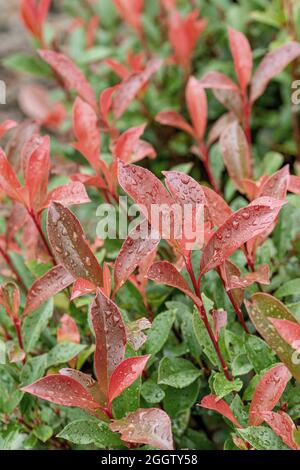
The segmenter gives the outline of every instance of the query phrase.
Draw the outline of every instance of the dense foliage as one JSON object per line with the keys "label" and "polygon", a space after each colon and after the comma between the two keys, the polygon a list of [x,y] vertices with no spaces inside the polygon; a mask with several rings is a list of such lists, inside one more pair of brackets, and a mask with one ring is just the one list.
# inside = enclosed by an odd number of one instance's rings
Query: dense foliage
{"label": "dense foliage", "polygon": [[[32,51],[7,57],[5,66],[31,78],[19,92],[19,105],[24,117],[23,123],[10,120],[0,123],[0,305],[0,449],[151,449],[300,450],[300,432],[296,429],[300,416],[300,120],[299,116],[300,60],[300,3],[296,0],[112,0],[20,0],[20,17],[31,41]],[[137,204],[142,216],[126,238],[99,236],[100,204],[114,205],[119,220],[124,216],[122,202],[127,195],[130,205]],[[203,238],[201,250],[193,250],[187,238],[175,236],[188,220],[173,220],[172,207],[192,206],[189,218]],[[150,211],[154,204],[164,204],[163,218],[170,220],[171,234]],[[136,236],[144,225],[157,236],[144,239]],[[65,15],[63,30],[54,22],[57,9]],[[198,206],[204,208],[199,219]]]}

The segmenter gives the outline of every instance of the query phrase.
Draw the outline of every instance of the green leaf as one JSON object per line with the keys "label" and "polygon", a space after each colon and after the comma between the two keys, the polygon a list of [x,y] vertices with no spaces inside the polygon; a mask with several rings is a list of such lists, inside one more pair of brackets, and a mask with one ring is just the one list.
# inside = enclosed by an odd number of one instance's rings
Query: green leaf
{"label": "green leaf", "polygon": [[106,448],[112,448],[122,446],[119,436],[111,431],[106,423],[99,421],[88,419],[81,419],[72,422],[67,425],[57,436],[57,437],[65,439],[75,444],[82,445],[94,444],[99,447]]}
{"label": "green leaf", "polygon": [[34,281],[34,279],[31,273],[26,266],[22,257],[19,253],[16,253],[11,251],[10,250],[9,255],[13,263],[13,264],[25,285],[25,286],[29,289]]}
{"label": "green leaf", "polygon": [[32,56],[27,54],[21,53],[17,53],[10,56],[3,61],[4,65],[7,67],[17,71],[22,72],[28,73],[39,77],[43,77],[48,78],[51,74],[51,69],[37,56]]}
{"label": "green leaf", "polygon": [[191,362],[185,359],[179,358],[172,358],[164,357],[160,362],[158,372],[158,383],[168,385],[180,389],[186,387],[192,383],[201,375],[201,371],[194,366]]}
{"label": "green leaf", "polygon": [[50,299],[42,305],[36,310],[28,315],[24,320],[22,326],[22,334],[23,338],[24,348],[27,353],[31,352],[36,346],[41,334],[46,328],[49,320],[52,316],[53,312],[53,299]]}
{"label": "green leaf", "polygon": [[257,373],[261,372],[262,370],[270,368],[276,361],[275,355],[271,348],[261,339],[255,336],[247,336],[245,347],[246,347],[247,356],[249,360],[252,364],[255,371]]}
{"label": "green leaf", "polygon": [[218,366],[219,364],[218,358],[214,348],[208,334],[204,324],[199,315],[198,311],[195,308],[193,315],[193,326],[195,334],[199,344],[210,361],[213,365]]}
{"label": "green leaf", "polygon": [[148,333],[148,338],[146,344],[146,350],[147,354],[155,355],[161,350],[168,338],[170,331],[175,320],[175,313],[172,309],[162,313],[156,316]]}
{"label": "green leaf", "polygon": [[256,427],[250,427],[243,429],[237,429],[237,433],[253,447],[257,450],[291,450],[283,442],[271,429],[264,426],[258,426]]}
{"label": "green leaf", "polygon": [[191,311],[189,307],[185,304],[181,302],[175,301],[171,301],[166,303],[167,307],[175,311],[177,319],[180,324],[180,328],[182,333],[183,340],[187,345],[192,356],[198,360],[199,360],[201,353],[201,348],[198,341],[194,331],[193,324],[193,316]]}
{"label": "green leaf", "polygon": [[49,426],[45,424],[43,424],[36,426],[33,430],[33,434],[40,440],[45,443],[48,440],[52,437],[53,433],[53,429]]}
{"label": "green leaf", "polygon": [[264,339],[281,360],[289,369],[294,377],[300,382],[300,369],[299,365],[294,363],[293,360],[294,349],[290,346],[282,339],[268,319],[268,317],[279,319],[285,319],[293,322],[297,322],[295,318],[287,308],[277,299],[268,294],[262,293],[258,293],[251,296],[252,303],[248,302],[246,303],[249,316],[257,330]]}
{"label": "green leaf", "polygon": [[225,376],[221,373],[217,373],[214,375],[213,382],[213,387],[216,395],[220,398],[222,398],[234,391],[238,392],[239,391],[240,391],[243,386],[243,382],[239,379],[231,380],[233,381],[228,381]]}
{"label": "green leaf", "polygon": [[284,156],[278,152],[270,151],[265,155],[261,163],[260,167],[261,171],[261,175],[265,175],[266,174],[271,175],[281,168],[282,165],[284,161]]}
{"label": "green leaf", "polygon": [[183,436],[179,439],[180,447],[184,449],[195,450],[214,450],[215,448],[212,442],[211,442],[203,431],[196,431],[192,429],[188,428]]}
{"label": "green leaf", "polygon": [[232,375],[235,377],[235,376],[239,376],[248,374],[253,368],[252,364],[250,363],[246,354],[245,353],[241,353],[234,358],[231,364]]}
{"label": "green leaf", "polygon": [[199,392],[199,381],[197,380],[187,387],[181,389],[177,389],[172,387],[166,387],[165,392],[165,397],[163,401],[163,408],[168,414],[171,418],[175,418],[179,411],[190,409],[196,402],[198,398]]}
{"label": "green leaf", "polygon": [[294,440],[298,446],[300,450],[300,430],[294,430],[293,435]]}
{"label": "green leaf", "polygon": [[87,346],[73,343],[65,343],[60,343],[55,346],[51,350],[47,355],[47,368],[52,367],[50,366],[66,363],[72,359],[80,353]]}
{"label": "green leaf", "polygon": [[0,339],[0,364],[6,364],[6,346],[5,342]]}
{"label": "green leaf", "polygon": [[85,52],[78,55],[80,56],[76,58],[78,63],[82,65],[85,65],[94,62],[102,60],[112,54],[112,49],[104,46],[97,46],[95,47],[94,47],[84,51]]}
{"label": "green leaf", "polygon": [[143,383],[141,390],[141,394],[144,399],[149,403],[153,404],[161,402],[165,396],[164,392],[153,380],[149,379]]}
{"label": "green leaf", "polygon": [[[113,415],[115,419],[121,419],[126,415],[131,412],[136,411],[136,409],[140,407],[141,376],[133,384],[123,391],[121,395],[116,398],[113,402]],[[135,351],[131,347],[127,346],[126,351],[125,358],[133,357],[137,355]]]}
{"label": "green leaf", "polygon": [[278,289],[276,291],[274,295],[278,298],[282,298],[288,296],[296,295],[300,295],[300,278],[299,278],[288,281],[284,284]]}
{"label": "green leaf", "polygon": [[47,353],[42,355],[38,356],[28,359],[21,372],[20,378],[23,387],[30,384],[34,382],[43,376],[47,366]]}

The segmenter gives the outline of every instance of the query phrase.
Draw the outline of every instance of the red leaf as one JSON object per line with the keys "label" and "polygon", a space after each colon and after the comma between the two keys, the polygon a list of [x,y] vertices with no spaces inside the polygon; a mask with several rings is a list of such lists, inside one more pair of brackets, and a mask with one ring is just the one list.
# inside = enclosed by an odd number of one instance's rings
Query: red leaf
{"label": "red leaf", "polygon": [[[203,237],[201,231],[202,218],[204,211],[204,207],[207,203],[202,187],[190,176],[180,172],[174,171],[164,171],[162,172],[166,179],[166,185],[173,196],[176,203],[180,204],[182,207],[182,233],[179,242],[184,252],[186,253],[190,251],[193,244],[200,248],[203,244]],[[187,210],[189,204],[191,210]]]}
{"label": "red leaf", "polygon": [[155,408],[149,408],[147,409],[141,409],[129,414],[124,418],[118,421],[114,421],[109,425],[112,431],[121,433],[121,439],[126,442],[143,444],[147,444],[155,448],[158,448],[162,450],[173,450],[173,444],[171,422],[169,417],[163,410]]}
{"label": "red leaf", "polygon": [[0,125],[0,139],[11,129],[17,126],[18,125],[17,122],[16,122],[12,120],[7,120],[3,122]]}
{"label": "red leaf", "polygon": [[65,117],[66,113],[64,106],[60,103],[53,103],[49,97],[49,91],[43,86],[27,84],[22,86],[18,98],[20,107],[25,114],[36,121],[41,125],[56,128],[61,124]]}
{"label": "red leaf", "polygon": [[223,400],[218,398],[217,396],[211,394],[204,397],[201,402],[199,406],[215,411],[219,413],[226,418],[231,421],[233,425],[239,428],[241,427],[228,404]]}
{"label": "red leaf", "polygon": [[166,110],[159,113],[158,113],[155,119],[158,122],[163,125],[166,125],[180,129],[194,137],[194,131],[190,124],[177,112],[172,110]]}
{"label": "red leaf", "polygon": [[50,167],[50,138],[47,136],[42,138],[37,148],[36,146],[28,159],[25,171],[25,187],[28,193],[29,205],[30,208],[37,212],[44,206],[47,197],[48,187],[48,182]]}
{"label": "red leaf", "polygon": [[109,381],[116,367],[124,360],[126,339],[125,327],[121,315],[117,306],[98,289],[97,294],[91,307],[91,318],[94,329],[96,340],[96,348],[94,356],[94,365],[100,389],[104,396],[108,398]]}
{"label": "red leaf", "polygon": [[201,84],[203,88],[220,89],[231,90],[236,92],[239,93],[239,91],[238,87],[230,78],[223,74],[218,72],[212,71],[211,72],[207,72],[200,81]]}
{"label": "red leaf", "polygon": [[28,293],[27,297],[24,311],[23,316],[27,315],[34,310],[38,308],[41,304],[61,291],[69,286],[74,280],[73,276],[61,265],[58,265],[52,268],[41,277],[34,282]]}
{"label": "red leaf", "polygon": [[187,282],[179,272],[172,264],[167,261],[163,261],[161,262],[157,262],[152,265],[148,271],[147,275],[148,279],[150,279],[161,284],[163,284],[174,287],[180,290],[190,297],[198,306],[202,303],[200,301],[192,291]]}
{"label": "red leaf", "polygon": [[281,411],[277,412],[279,413],[269,411],[261,413],[261,415],[267,424],[271,427],[275,434],[279,436],[287,446],[294,450],[299,450],[298,447],[293,438],[293,433],[296,427],[289,415]]}
{"label": "red leaf", "polygon": [[281,363],[274,366],[266,372],[256,387],[249,410],[249,425],[259,426],[264,420],[262,413],[273,409],[280,399],[291,376],[290,372],[284,364]]}
{"label": "red leaf", "polygon": [[291,41],[276,49],[268,53],[263,59],[258,67],[252,80],[251,95],[251,101],[252,103],[263,94],[269,82],[273,77],[277,75],[291,62],[300,55],[300,45],[296,42]]}
{"label": "red leaf", "polygon": [[114,156],[119,159],[126,163],[132,163],[141,160],[146,157],[155,158],[157,154],[151,144],[140,139],[145,130],[146,124],[141,125],[136,127],[128,128],[117,140],[114,149]]}
{"label": "red leaf", "polygon": [[129,70],[126,66],[114,59],[110,58],[109,58],[104,61],[107,66],[112,70],[113,70],[118,77],[122,79],[126,79],[130,75],[130,71]]}
{"label": "red leaf", "polygon": [[100,159],[101,143],[100,130],[98,126],[98,118],[93,108],[87,103],[78,97],[76,98],[73,108],[73,130],[78,142],[73,145],[88,161],[97,174],[101,170]]}
{"label": "red leaf", "polygon": [[230,47],[234,62],[236,74],[242,91],[245,92],[250,81],[252,74],[253,61],[252,57],[252,53],[250,45],[247,39],[244,34],[232,28],[228,28]]}
{"label": "red leaf", "polygon": [[[240,269],[231,261],[228,259],[219,266],[220,274],[224,283],[226,290],[231,290],[232,283],[232,279],[240,279],[241,275]],[[231,293],[234,299],[239,306],[242,304],[244,297],[244,292],[243,288],[236,288],[231,291]]]}
{"label": "red leaf", "polygon": [[234,120],[243,121],[243,104],[241,96],[236,90],[226,89],[221,89],[217,88],[212,90],[215,97],[225,108],[233,113],[235,118]]}
{"label": "red leaf", "polygon": [[89,294],[96,292],[96,285],[86,279],[81,278],[77,278],[73,286],[71,298],[70,300],[73,300],[81,296]]}
{"label": "red leaf", "polygon": [[61,317],[60,321],[60,325],[61,325],[57,330],[57,342],[59,343],[66,342],[70,342],[79,344],[80,342],[80,334],[77,326],[75,321],[70,315],[66,314],[65,314]]}
{"label": "red leaf", "polygon": [[191,59],[198,40],[201,34],[207,26],[207,19],[198,19],[199,15],[199,11],[195,10],[183,17],[173,7],[170,11],[170,15],[168,24],[169,30],[169,40],[173,48],[176,62],[182,66],[188,72]]}
{"label": "red leaf", "polygon": [[206,201],[210,219],[215,226],[219,227],[225,223],[228,218],[232,215],[232,211],[224,199],[214,191],[206,186],[202,186],[202,189],[205,195]]}
{"label": "red leaf", "polygon": [[3,306],[10,317],[18,317],[19,313],[20,299],[20,293],[17,285],[12,282],[7,282],[4,286],[0,286],[0,305]]}
{"label": "red leaf", "polygon": [[119,183],[123,189],[139,206],[142,212],[149,222],[155,231],[159,232],[161,236],[168,240],[174,235],[173,224],[171,228],[170,223],[161,223],[160,217],[153,213],[153,205],[164,205],[164,211],[162,214],[162,222],[169,216],[171,216],[172,206],[174,204],[174,200],[158,178],[152,174],[149,170],[143,168],[135,165],[129,165],[125,166],[122,162],[119,162]]}
{"label": "red leaf", "polygon": [[202,142],[205,134],[207,123],[207,100],[206,95],[201,82],[194,77],[190,77],[186,89],[186,100],[189,113],[192,121],[196,136],[199,142]]}
{"label": "red leaf", "polygon": [[288,191],[289,191],[298,195],[300,195],[300,177],[298,176],[290,175],[289,180],[288,187]]}
{"label": "red leaf", "polygon": [[133,28],[140,34],[142,33],[142,28],[141,17],[144,5],[144,0],[113,0],[114,4],[122,18]]}
{"label": "red leaf", "polygon": [[126,331],[127,341],[134,350],[134,351],[138,351],[143,345],[147,340],[147,336],[143,333],[143,331],[151,328],[151,322],[146,318],[141,318],[137,320],[130,323],[126,325]]}
{"label": "red leaf", "polygon": [[69,368],[60,369],[59,374],[63,376],[69,377],[82,385],[86,390],[90,394],[91,394],[94,400],[95,401],[100,404],[104,404],[103,397],[100,392],[98,384],[92,377],[92,376],[84,373],[78,370],[73,369]]}
{"label": "red leaf", "polygon": [[132,230],[124,242],[115,262],[114,269],[114,293],[116,293],[128,279],[130,276],[143,260],[151,253],[156,250],[160,240],[159,236],[155,239],[151,237],[146,239],[139,237],[140,226]]}
{"label": "red leaf", "polygon": [[13,168],[8,161],[6,156],[0,147],[0,189],[6,193],[9,197],[19,202],[24,203],[22,195],[22,188],[19,182],[15,172]]}
{"label": "red leaf", "polygon": [[162,60],[158,59],[151,60],[143,71],[139,73],[133,74],[122,82],[118,89],[113,101],[112,110],[115,118],[118,119],[120,118],[128,107],[131,102],[135,97],[143,88],[147,83],[153,74],[156,73],[162,64]]}
{"label": "red leaf", "polygon": [[259,190],[257,196],[258,197],[266,196],[267,197],[272,197],[276,199],[281,199],[281,200],[285,199],[288,187],[290,177],[289,172],[289,165],[283,166],[283,168],[267,178],[262,185]]}
{"label": "red leaf", "polygon": [[51,202],[58,202],[68,206],[87,203],[91,201],[90,200],[84,186],[81,182],[72,182],[62,186],[54,189],[48,194],[47,201],[44,207],[48,207]]}
{"label": "red leaf", "polygon": [[46,18],[51,4],[51,0],[39,0],[39,3],[35,0],[21,0],[20,13],[25,26],[39,41],[43,42],[43,29]]}
{"label": "red leaf", "polygon": [[176,171],[164,171],[162,172],[165,177],[166,184],[168,188],[172,194],[176,202],[178,202],[181,204],[191,204],[194,206],[198,204],[206,205],[206,200],[205,195],[202,187],[190,176],[184,173]]}
{"label": "red leaf", "polygon": [[230,176],[239,190],[243,193],[244,189],[241,180],[244,179],[251,178],[251,160],[250,149],[244,132],[236,120],[224,130],[221,136],[220,143],[223,159],[226,167]]}
{"label": "red leaf", "polygon": [[88,82],[86,78],[79,68],[73,62],[70,58],[63,54],[49,50],[39,50],[39,54],[44,61],[48,63],[59,76],[60,76],[64,83],[66,88],[70,90],[75,90],[81,98],[91,105],[95,110],[97,107],[95,92],[94,91]]}
{"label": "red leaf", "polygon": [[103,267],[103,291],[105,295],[109,298],[110,298],[112,286],[112,281],[111,274],[108,263],[104,262]]}
{"label": "red leaf", "polygon": [[225,129],[227,127],[233,122],[237,119],[236,118],[235,115],[231,112],[222,115],[212,126],[209,132],[207,141],[209,147],[215,142],[219,139],[222,133]]}
{"label": "red leaf", "polygon": [[251,285],[256,282],[263,284],[271,284],[269,279],[270,275],[270,270],[268,265],[261,265],[257,271],[245,274],[244,276],[237,275],[233,275],[227,278],[226,285],[226,290],[239,289],[243,289]]}
{"label": "red leaf", "polygon": [[73,215],[71,211],[62,205],[56,202],[52,202],[48,210],[47,227],[48,234],[54,255],[58,263],[63,265],[66,270],[76,279],[80,277],[88,280],[99,286],[103,285],[102,270],[97,261],[86,240],[82,227],[77,218]]}
{"label": "red leaf", "polygon": [[220,330],[227,325],[227,313],[226,311],[222,309],[217,309],[219,310],[213,310],[212,313],[213,322],[214,328],[214,332],[216,340],[218,341]]}
{"label": "red leaf", "polygon": [[106,189],[107,185],[102,177],[98,175],[96,176],[86,175],[88,174],[76,173],[78,174],[73,174],[70,176],[73,182],[80,182],[85,185],[95,187],[101,189]]}
{"label": "red leaf", "polygon": [[56,404],[66,406],[72,406],[92,410],[100,407],[99,403],[95,402],[91,394],[78,382],[70,377],[56,374],[54,375],[50,375],[38,380],[30,385],[22,388],[21,390]]}
{"label": "red leaf", "polygon": [[268,317],[269,321],[272,323],[276,330],[283,339],[294,348],[294,349],[299,350],[300,346],[300,325],[294,322],[292,322],[288,320],[281,320]]}
{"label": "red leaf", "polygon": [[38,5],[37,6],[38,17],[40,22],[42,23],[45,21],[49,11],[51,3],[51,0],[40,0]]}
{"label": "red leaf", "polygon": [[112,101],[113,94],[117,89],[120,85],[116,85],[111,87],[110,87],[103,90],[100,96],[100,110],[101,118],[104,123],[108,128],[109,126],[108,115],[112,107]]}
{"label": "red leaf", "polygon": [[137,380],[142,373],[151,355],[146,356],[142,356],[130,358],[125,360],[117,366],[111,376],[109,384],[109,389],[108,396],[110,405],[114,399],[118,397],[121,393]]}
{"label": "red leaf", "polygon": [[255,200],[248,206],[239,210],[231,215],[226,221],[213,235],[204,249],[202,255],[200,266],[202,275],[206,272],[220,265],[236,251],[240,247],[249,240],[262,233],[272,224],[278,213],[278,208],[282,206],[284,202],[269,198],[260,198]]}

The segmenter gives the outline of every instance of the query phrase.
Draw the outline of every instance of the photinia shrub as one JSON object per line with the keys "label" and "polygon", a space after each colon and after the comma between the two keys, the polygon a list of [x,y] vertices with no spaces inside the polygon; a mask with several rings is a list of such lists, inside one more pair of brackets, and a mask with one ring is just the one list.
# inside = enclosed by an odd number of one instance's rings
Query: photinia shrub
{"label": "photinia shrub", "polygon": [[[300,8],[296,1],[277,2],[278,16],[265,1],[232,2],[115,0],[111,2],[26,0],[19,2],[19,15],[29,37],[28,51],[7,56],[3,64],[21,83],[17,98],[18,109],[0,121],[0,448],[7,450],[100,449],[183,450],[300,450],[300,377],[300,128],[298,91],[300,71]],[[56,14],[63,15],[63,34],[56,21]]]}

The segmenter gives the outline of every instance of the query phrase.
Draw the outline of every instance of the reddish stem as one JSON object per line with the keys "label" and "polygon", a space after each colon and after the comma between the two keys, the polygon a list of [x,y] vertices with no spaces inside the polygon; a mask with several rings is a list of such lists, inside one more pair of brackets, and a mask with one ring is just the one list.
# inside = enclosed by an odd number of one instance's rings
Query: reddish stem
{"label": "reddish stem", "polygon": [[190,258],[185,259],[186,268],[188,272],[192,282],[194,289],[195,293],[201,302],[201,306],[197,305],[197,307],[200,317],[203,322],[205,326],[212,343],[217,355],[223,370],[225,376],[227,380],[232,381],[232,378],[227,365],[224,359],[215,336],[208,319],[203,303],[200,288],[197,282],[192,266]]}
{"label": "reddish stem", "polygon": [[18,283],[24,292],[27,293],[28,290],[24,283],[19,274],[16,270],[8,254],[0,247],[0,253],[9,267],[12,272],[16,277]]}
{"label": "reddish stem", "polygon": [[251,122],[250,124],[252,108],[251,104],[248,99],[246,92],[244,92],[242,96],[243,106],[243,127],[250,151],[250,166],[251,176],[253,176],[253,165],[252,146],[251,124]]}
{"label": "reddish stem", "polygon": [[39,220],[35,213],[30,209],[27,209],[30,216],[35,225],[36,229],[37,229],[39,234],[41,238],[45,248],[53,264],[56,265],[56,262],[53,255],[48,243],[48,242],[44,234]]}
{"label": "reddish stem", "polygon": [[23,344],[21,329],[21,324],[20,320],[16,317],[15,316],[12,318],[14,325],[17,336],[19,345],[22,350],[24,349]]}
{"label": "reddish stem", "polygon": [[220,269],[218,269],[218,273],[220,278],[222,282],[226,293],[235,311],[239,321],[243,328],[247,334],[250,334],[249,330],[245,322],[242,311],[241,311],[240,307],[234,298],[234,297],[229,289],[229,292],[226,288],[225,282],[224,281],[222,277]]}
{"label": "reddish stem", "polygon": [[205,142],[199,142],[199,149],[201,154],[203,158],[202,162],[204,166],[206,172],[210,183],[212,187],[216,193],[221,194],[218,185],[212,172],[210,167],[209,156],[209,152],[207,146],[203,143]]}

